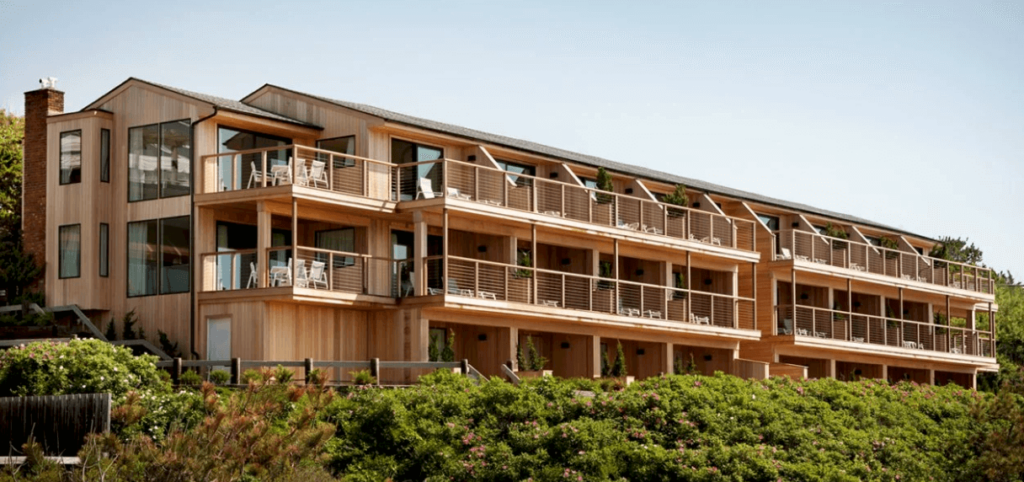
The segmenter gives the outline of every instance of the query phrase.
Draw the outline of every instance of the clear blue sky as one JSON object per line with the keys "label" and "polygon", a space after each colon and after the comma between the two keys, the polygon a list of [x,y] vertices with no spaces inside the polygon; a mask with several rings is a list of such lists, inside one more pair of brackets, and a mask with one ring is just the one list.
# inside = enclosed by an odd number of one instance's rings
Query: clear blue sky
{"label": "clear blue sky", "polygon": [[987,264],[1024,276],[1024,143],[1024,2],[651,2],[332,2],[61,2],[0,0],[0,105],[22,111],[22,92],[36,88],[38,77],[55,76],[67,94],[67,108],[78,110],[130,76],[236,99],[267,82],[565,148],[860,216],[929,236],[967,236],[984,250]]}

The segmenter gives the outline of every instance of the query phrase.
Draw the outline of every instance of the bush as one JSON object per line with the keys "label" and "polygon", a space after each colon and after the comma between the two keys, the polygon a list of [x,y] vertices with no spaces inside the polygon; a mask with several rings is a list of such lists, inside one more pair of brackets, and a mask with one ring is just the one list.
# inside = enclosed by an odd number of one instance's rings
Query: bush
{"label": "bush", "polygon": [[146,396],[169,391],[169,387],[162,382],[154,363],[158,358],[148,355],[135,357],[129,348],[114,346],[99,340],[75,340],[64,343],[42,341],[12,348],[0,353],[0,396],[55,395],[83,393],[111,393],[115,403],[123,400],[129,391],[136,390]]}
{"label": "bush", "polygon": [[374,385],[376,382],[375,378],[372,376],[369,370],[361,370],[357,372],[351,372],[350,374],[353,378],[353,384],[359,386],[363,386]]}
{"label": "bush", "polygon": [[203,380],[201,376],[195,371],[191,370],[185,370],[182,374],[179,380],[179,384],[187,386],[198,386],[202,384]]}
{"label": "bush", "polygon": [[229,383],[231,376],[228,372],[221,370],[215,370],[210,373],[209,378],[210,382],[219,385],[225,385]]}
{"label": "bush", "polygon": [[627,375],[627,367],[623,348],[620,341],[617,345],[617,351],[615,360],[610,371],[612,376],[617,377],[622,377]]}

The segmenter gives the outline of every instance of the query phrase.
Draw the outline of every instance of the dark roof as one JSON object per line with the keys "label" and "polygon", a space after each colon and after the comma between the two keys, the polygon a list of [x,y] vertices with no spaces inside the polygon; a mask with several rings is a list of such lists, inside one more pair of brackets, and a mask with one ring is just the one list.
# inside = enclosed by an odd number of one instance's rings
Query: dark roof
{"label": "dark roof", "polygon": [[[298,125],[311,128],[323,129],[319,126],[287,117],[279,114],[254,107],[239,101],[205,94],[190,91],[174,87],[164,85],[133,77],[130,78],[99,98],[101,99],[130,81],[135,81],[147,84],[191,98],[211,105],[218,109],[226,110],[235,112]],[[88,105],[83,111],[88,109]]]}
{"label": "dark roof", "polygon": [[794,210],[861,225],[869,226],[935,242],[932,238],[878,223],[867,219],[731,188],[708,182],[614,161],[598,157],[565,150],[541,144],[407,115],[368,105],[332,99],[296,91],[270,84],[265,85],[316,99],[377,117],[392,122],[471,139],[595,167],[603,167],[609,170],[641,178],[672,184],[683,184],[696,190]]}

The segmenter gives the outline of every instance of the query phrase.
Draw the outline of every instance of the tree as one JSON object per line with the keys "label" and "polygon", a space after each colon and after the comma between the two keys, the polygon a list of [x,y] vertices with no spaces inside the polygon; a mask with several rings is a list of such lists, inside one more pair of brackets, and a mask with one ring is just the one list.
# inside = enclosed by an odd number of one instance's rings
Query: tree
{"label": "tree", "polygon": [[617,350],[616,359],[612,367],[611,375],[615,377],[621,377],[627,375],[627,369],[624,352],[621,342],[618,342],[617,346]]}
{"label": "tree", "polygon": [[[597,173],[596,179],[597,189],[601,191],[612,192],[614,188],[612,177],[603,167],[599,167]],[[612,196],[603,194],[597,194],[597,202],[604,204],[612,201]]]}
{"label": "tree", "polygon": [[930,252],[931,257],[943,259],[950,261],[975,265],[982,265],[983,257],[983,253],[981,249],[977,247],[972,243],[968,244],[969,238],[963,239],[943,236],[938,238],[939,242]]}
{"label": "tree", "polygon": [[430,341],[428,347],[428,360],[432,362],[440,361],[440,351],[437,346],[438,342],[438,336],[439,335],[435,334],[430,337]]}
{"label": "tree", "polygon": [[24,129],[25,123],[24,119],[0,108],[0,239],[7,243],[15,237],[20,238],[21,214],[21,191]]}
{"label": "tree", "polygon": [[532,342],[531,338],[528,335],[527,340],[527,345],[529,356],[530,370],[537,371],[543,370],[548,360],[540,354],[538,349]]}
{"label": "tree", "polygon": [[447,338],[445,346],[441,353],[441,357],[442,361],[447,362],[453,362],[455,359],[454,345],[455,339],[455,334],[454,330],[449,330],[449,335]]}

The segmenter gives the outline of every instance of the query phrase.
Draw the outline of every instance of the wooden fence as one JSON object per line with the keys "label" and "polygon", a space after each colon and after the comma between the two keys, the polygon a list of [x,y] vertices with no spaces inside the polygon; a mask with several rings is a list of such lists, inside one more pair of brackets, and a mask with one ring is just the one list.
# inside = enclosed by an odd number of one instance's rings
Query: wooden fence
{"label": "wooden fence", "polygon": [[45,454],[75,456],[82,447],[87,434],[110,431],[111,394],[107,393],[48,396],[8,397],[0,398],[0,440],[6,441],[8,446],[3,448],[3,454],[20,453],[30,436],[42,445]]}
{"label": "wooden fence", "polygon": [[364,361],[324,361],[307,358],[301,361],[245,360],[234,358],[227,360],[185,360],[176,358],[156,363],[157,368],[169,368],[174,385],[179,385],[183,371],[188,368],[210,369],[228,367],[230,374],[230,384],[239,385],[244,370],[264,367],[273,368],[278,366],[289,368],[302,369],[306,384],[310,382],[309,374],[316,369],[334,369],[369,370],[376,384],[380,385],[382,369],[401,369],[416,370],[423,373],[439,369],[458,369],[461,374],[476,379],[484,378],[466,359],[457,362],[382,361],[377,358]]}

